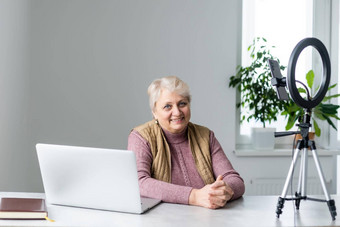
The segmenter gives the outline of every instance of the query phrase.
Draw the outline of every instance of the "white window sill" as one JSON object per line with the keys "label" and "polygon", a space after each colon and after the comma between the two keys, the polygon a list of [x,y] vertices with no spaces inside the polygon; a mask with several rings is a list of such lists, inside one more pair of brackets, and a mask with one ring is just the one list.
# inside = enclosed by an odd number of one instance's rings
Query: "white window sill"
{"label": "white window sill", "polygon": [[[279,147],[272,150],[257,150],[253,149],[248,145],[237,145],[235,150],[232,152],[238,157],[265,157],[286,156],[292,156],[292,148],[284,147]],[[340,155],[340,150],[332,149],[318,149],[317,147],[317,152],[318,156],[327,156]],[[309,151],[309,155],[312,155],[311,151],[310,153]]]}

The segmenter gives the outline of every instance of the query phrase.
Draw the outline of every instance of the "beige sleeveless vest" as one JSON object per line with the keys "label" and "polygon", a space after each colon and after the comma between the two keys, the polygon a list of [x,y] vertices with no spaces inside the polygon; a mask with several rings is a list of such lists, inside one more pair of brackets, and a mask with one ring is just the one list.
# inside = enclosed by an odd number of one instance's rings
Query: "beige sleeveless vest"
{"label": "beige sleeveless vest", "polygon": [[[150,147],[153,158],[151,170],[152,177],[159,180],[171,183],[171,156],[169,146],[164,135],[162,130],[159,124],[154,120],[153,120],[134,128],[143,138],[149,142]],[[205,184],[212,184],[215,180],[213,174],[212,168],[210,151],[209,146],[209,138],[210,132],[208,128],[198,125],[189,122],[188,127],[188,137],[191,150],[197,169]]]}

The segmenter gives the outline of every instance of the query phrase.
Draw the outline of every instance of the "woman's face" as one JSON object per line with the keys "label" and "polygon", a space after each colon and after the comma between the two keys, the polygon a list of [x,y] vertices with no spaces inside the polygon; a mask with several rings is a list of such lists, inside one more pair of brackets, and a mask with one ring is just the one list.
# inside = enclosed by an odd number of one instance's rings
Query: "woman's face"
{"label": "woman's face", "polygon": [[190,104],[188,99],[174,92],[170,92],[170,91],[166,89],[162,89],[160,96],[155,105],[153,112],[154,118],[157,119],[161,127],[166,130],[172,133],[179,133],[183,131],[187,126],[191,116],[190,109]]}

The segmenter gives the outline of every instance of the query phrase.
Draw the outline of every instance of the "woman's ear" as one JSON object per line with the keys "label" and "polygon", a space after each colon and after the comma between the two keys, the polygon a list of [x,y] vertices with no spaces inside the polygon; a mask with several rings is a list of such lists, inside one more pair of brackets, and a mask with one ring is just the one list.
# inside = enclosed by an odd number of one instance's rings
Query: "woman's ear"
{"label": "woman's ear", "polygon": [[156,115],[154,110],[152,110],[152,114],[154,119],[157,119]]}

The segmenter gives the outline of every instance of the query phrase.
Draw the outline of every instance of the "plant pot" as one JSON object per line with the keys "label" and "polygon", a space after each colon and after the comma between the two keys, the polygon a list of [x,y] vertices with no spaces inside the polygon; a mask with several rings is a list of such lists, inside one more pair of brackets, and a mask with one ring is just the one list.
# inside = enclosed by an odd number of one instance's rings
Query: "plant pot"
{"label": "plant pot", "polygon": [[273,150],[275,145],[275,138],[274,134],[276,130],[275,128],[252,128],[251,132],[253,149],[258,150]]}

